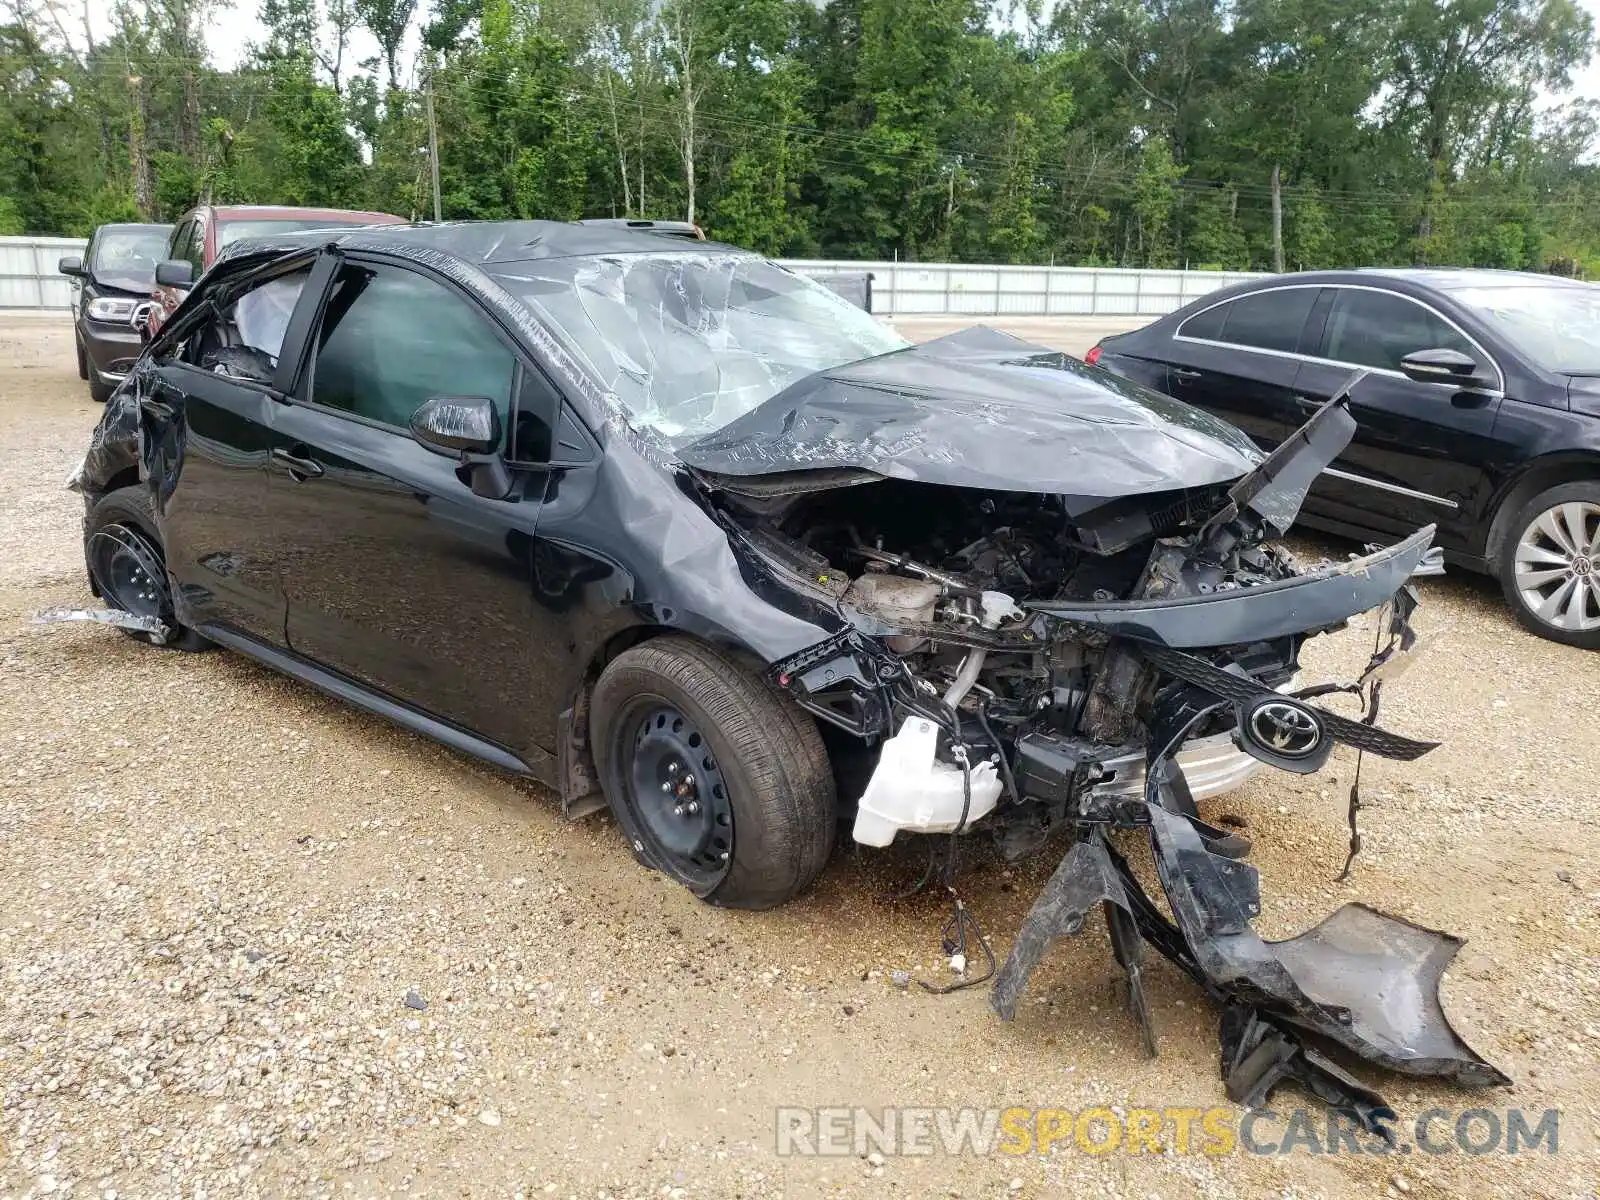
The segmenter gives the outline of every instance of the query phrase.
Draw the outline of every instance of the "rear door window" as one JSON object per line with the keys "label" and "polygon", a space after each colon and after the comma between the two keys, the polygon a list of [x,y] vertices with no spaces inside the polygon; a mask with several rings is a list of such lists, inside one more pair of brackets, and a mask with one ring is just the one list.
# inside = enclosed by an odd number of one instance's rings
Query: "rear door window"
{"label": "rear door window", "polygon": [[1179,331],[1180,336],[1222,341],[1222,330],[1228,314],[1229,305],[1221,304],[1201,312],[1185,320],[1181,325]]}
{"label": "rear door window", "polygon": [[1241,297],[1195,315],[1183,322],[1178,331],[1179,336],[1201,338],[1249,348],[1294,352],[1319,291],[1313,287],[1273,289]]}
{"label": "rear door window", "polygon": [[1428,308],[1408,298],[1394,293],[1341,287],[1336,292],[1324,334],[1322,356],[1343,363],[1399,371],[1401,358],[1420,350],[1442,348],[1455,350],[1477,361],[1484,357],[1461,333]]}

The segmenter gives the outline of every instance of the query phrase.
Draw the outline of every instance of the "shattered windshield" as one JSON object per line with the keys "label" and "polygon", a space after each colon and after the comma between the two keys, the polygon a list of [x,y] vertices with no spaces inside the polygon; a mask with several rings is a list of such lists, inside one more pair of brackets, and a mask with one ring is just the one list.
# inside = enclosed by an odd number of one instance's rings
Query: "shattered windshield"
{"label": "shattered windshield", "polygon": [[539,311],[625,409],[630,425],[655,431],[673,445],[682,445],[728,425],[795,381],[816,371],[905,348],[910,344],[871,316],[818,284],[755,255],[742,253],[660,252],[555,259],[533,264],[501,282]]}
{"label": "shattered windshield", "polygon": [[1451,293],[1454,299],[1477,312],[1541,368],[1557,373],[1591,375],[1600,373],[1600,288],[1567,284],[1551,286],[1495,286],[1458,289]]}
{"label": "shattered windshield", "polygon": [[169,234],[166,228],[158,227],[153,229],[121,230],[103,232],[95,244],[93,267],[97,271],[109,273],[119,272],[153,274],[156,263],[164,258]]}

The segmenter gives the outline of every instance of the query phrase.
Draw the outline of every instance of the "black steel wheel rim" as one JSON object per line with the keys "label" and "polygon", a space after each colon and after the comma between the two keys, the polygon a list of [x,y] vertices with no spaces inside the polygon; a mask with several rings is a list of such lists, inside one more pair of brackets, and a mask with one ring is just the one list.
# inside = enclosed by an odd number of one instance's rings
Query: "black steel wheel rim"
{"label": "black steel wheel rim", "polygon": [[649,703],[632,725],[626,779],[629,805],[641,836],[648,839],[655,854],[692,886],[711,887],[726,874],[733,850],[733,817],[727,782],[703,733],[681,711],[667,703]]}
{"label": "black steel wheel rim", "polygon": [[159,553],[152,542],[139,531],[124,525],[110,525],[96,532],[91,540],[94,573],[102,594],[112,606],[137,615],[166,619],[172,608],[165,572]]}

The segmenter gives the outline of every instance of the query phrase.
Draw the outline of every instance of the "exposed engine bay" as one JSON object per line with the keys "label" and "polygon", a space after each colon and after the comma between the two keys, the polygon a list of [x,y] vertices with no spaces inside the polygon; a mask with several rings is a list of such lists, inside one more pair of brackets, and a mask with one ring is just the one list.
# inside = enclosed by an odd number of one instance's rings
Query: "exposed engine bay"
{"label": "exposed engine bay", "polygon": [[[1096,765],[1143,752],[1154,670],[1117,652],[1109,637],[1054,624],[1048,632],[1036,628],[1028,606],[1051,602],[1094,603],[1171,593],[1182,585],[1210,595],[1296,577],[1294,558],[1277,545],[1234,542],[1213,560],[1195,560],[1184,547],[1226,497],[1221,488],[1162,495],[1143,505],[1120,502],[1073,517],[1057,496],[972,492],[890,480],[869,489],[839,488],[737,515],[754,544],[830,595],[854,628],[877,639],[900,660],[929,701],[948,709],[963,725],[963,740],[992,751],[974,766],[971,797],[963,796],[960,774],[934,754],[925,730],[911,730],[923,769],[896,757],[905,746],[892,737],[887,753],[900,765],[863,796],[855,831],[856,841],[886,846],[899,828],[926,834],[970,827],[993,811],[1003,792],[1000,759],[1015,759],[1017,795],[996,817],[1009,826],[1006,846],[1013,857],[1037,845],[1065,818],[1072,793],[1100,781]],[[1298,639],[1284,638],[1245,652],[1253,677],[1274,688],[1293,677]],[[1215,736],[1233,727],[1231,712],[1202,723],[1190,736]],[[903,806],[889,801],[890,778],[923,793]]]}
{"label": "exposed engine bay", "polygon": [[[1306,570],[1279,544],[1316,476],[1348,442],[1355,422],[1337,398],[1242,480],[1084,505],[1071,497],[943,487],[896,479],[840,477],[806,487],[724,485],[714,496],[724,524],[781,584],[843,619],[839,634],[772,667],[773,680],[822,721],[858,737],[877,756],[852,814],[855,841],[885,847],[901,832],[956,836],[990,827],[1008,858],[1043,850],[1053,833],[1069,834],[1072,846],[1027,918],[994,985],[993,1007],[1007,1019],[1052,938],[1081,931],[1090,908],[1103,907],[1132,1013],[1151,1053],[1157,1041],[1142,989],[1142,946],[1150,944],[1192,977],[1223,1007],[1224,1075],[1231,1098],[1253,1105],[1289,1076],[1378,1132],[1383,1100],[1321,1052],[1330,1044],[1395,1070],[1480,1085],[1508,1081],[1453,1034],[1437,998],[1438,979],[1460,942],[1353,904],[1298,939],[1265,944],[1249,928],[1261,908],[1247,840],[1203,821],[1195,800],[1232,788],[1262,764],[1302,774],[1321,769],[1337,741],[1388,758],[1412,760],[1434,747],[1377,727],[1379,689],[1413,647],[1411,576],[1432,571],[1431,528],[1360,559]],[[1346,684],[1294,691],[1303,641],[1379,607],[1381,635],[1366,673]],[[1115,827],[1147,832],[1172,919],[1150,900],[1107,835]],[[977,926],[957,896],[945,950],[963,971]],[[1360,697],[1365,719],[1346,718],[1311,702],[1333,690]],[[1351,793],[1351,855],[1360,847]]]}

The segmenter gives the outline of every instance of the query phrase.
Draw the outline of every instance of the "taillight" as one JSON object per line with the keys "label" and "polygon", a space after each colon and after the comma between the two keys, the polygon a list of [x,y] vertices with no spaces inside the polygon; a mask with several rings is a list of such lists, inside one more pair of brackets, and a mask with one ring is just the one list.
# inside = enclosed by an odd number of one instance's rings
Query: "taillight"
{"label": "taillight", "polygon": [[1089,350],[1085,357],[1085,362],[1091,365],[1097,365],[1103,353],[1103,347],[1097,344]]}

